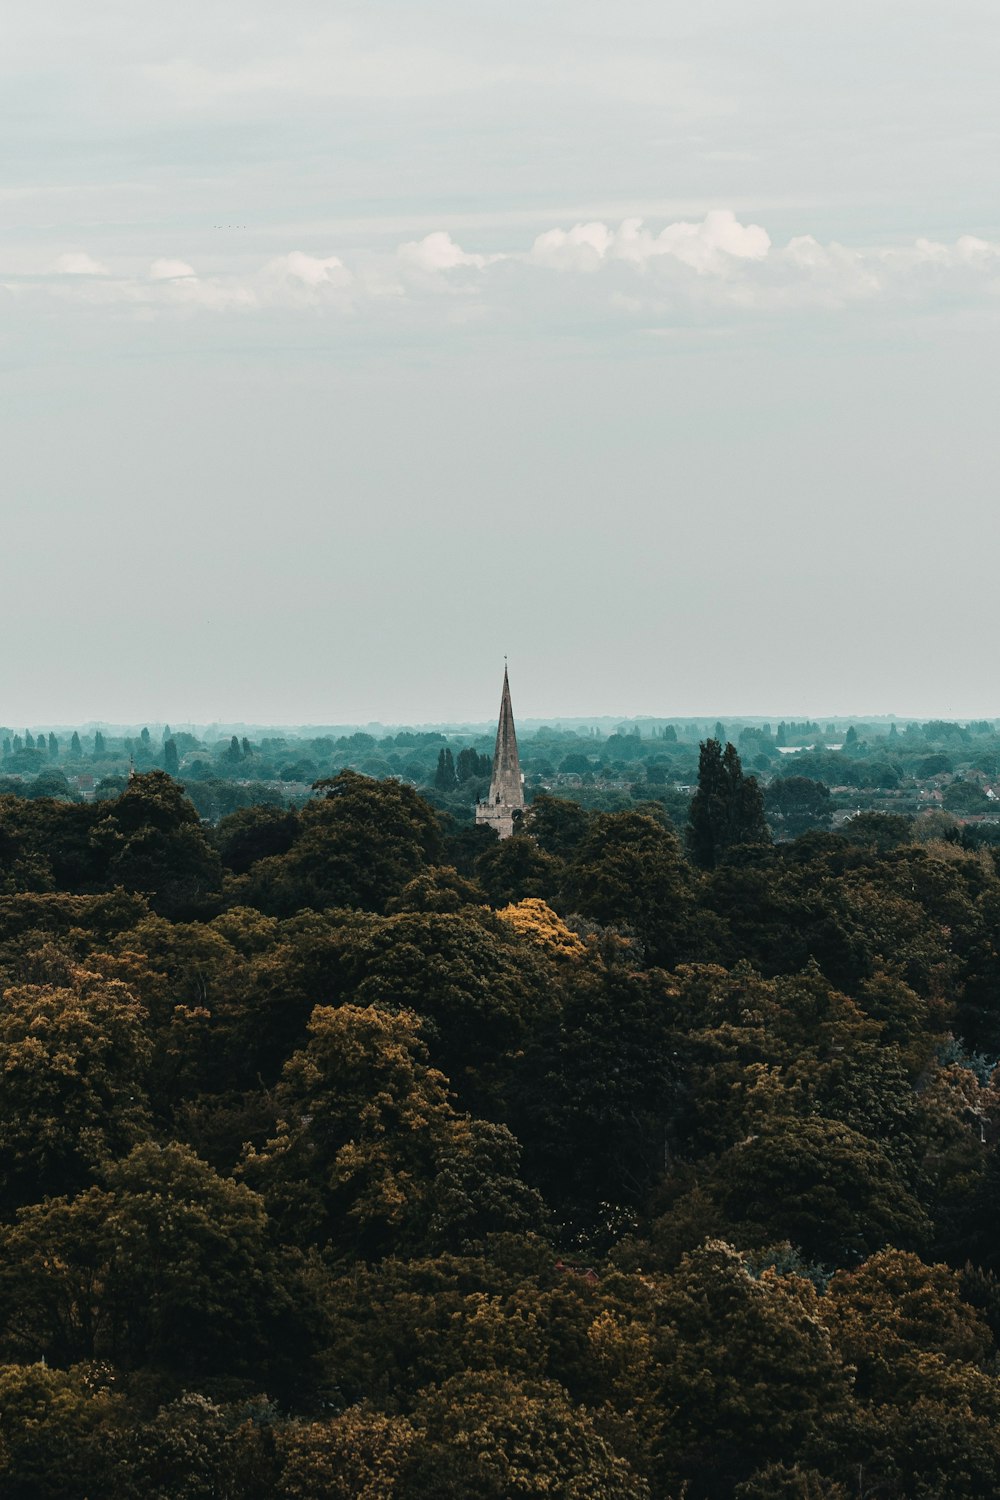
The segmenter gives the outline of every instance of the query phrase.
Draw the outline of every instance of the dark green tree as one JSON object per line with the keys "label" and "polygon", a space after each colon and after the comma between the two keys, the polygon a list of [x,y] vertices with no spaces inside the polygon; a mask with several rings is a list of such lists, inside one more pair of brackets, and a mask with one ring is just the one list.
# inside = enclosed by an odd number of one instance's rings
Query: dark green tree
{"label": "dark green tree", "polygon": [[494,841],[480,856],[476,865],[477,876],[493,904],[498,907],[530,897],[552,900],[559,887],[563,871],[562,862],[539,847],[534,838],[520,831],[511,838]]}
{"label": "dark green tree", "polygon": [[108,1158],[127,1150],[142,1134],[147,1120],[142,1083],[151,1050],[144,1032],[145,1013],[124,984],[104,981],[98,975],[76,970],[66,986],[30,985],[6,990],[0,1028],[0,1073],[4,1078],[3,1103],[0,1109],[0,1203],[7,1210],[47,1193],[71,1191],[91,1180],[95,1170]]}
{"label": "dark green tree", "polygon": [[451,748],[443,747],[439,753],[434,782],[435,788],[442,791],[451,791],[457,786],[457,778]]}
{"label": "dark green tree", "polygon": [[587,834],[590,822],[589,814],[577,803],[547,795],[539,795],[533,801],[527,819],[527,826],[538,845],[544,852],[562,858],[570,858]]}
{"label": "dark green tree", "polygon": [[176,742],[171,738],[164,743],[164,767],[168,775],[175,776],[178,774],[179,766],[179,757]]}
{"label": "dark green tree", "polygon": [[445,1075],[431,1067],[415,1013],[349,1005],[336,1008],[317,1005],[309,1024],[309,1044],[288,1060],[275,1093],[278,1132],[258,1152],[247,1151],[242,1174],[261,1191],[289,1238],[332,1246],[355,1257],[450,1247],[454,1237],[482,1237],[491,1231],[532,1229],[537,1223],[539,1200],[517,1177],[519,1147],[507,1129],[454,1112]]}
{"label": "dark green tree", "polygon": [[94,834],[110,852],[109,878],[124,888],[146,894],[157,912],[175,919],[203,912],[221,883],[221,870],[217,854],[209,843],[193,805],[167,773],[157,770],[133,777]]}
{"label": "dark green tree", "polygon": [[944,790],[942,802],[945,809],[959,814],[982,813],[990,811],[992,803],[981,787],[974,782],[956,780]]}
{"label": "dark green tree", "polygon": [[82,752],[82,748],[78,732],[74,730],[71,739],[71,752],[73,756],[79,756]]}
{"label": "dark green tree", "polygon": [[460,783],[476,778],[489,777],[492,769],[492,763],[488,755],[481,755],[472,747],[467,747],[458,754],[456,769],[457,778]]}
{"label": "dark green tree", "polygon": [[738,753],[732,743],[727,743],[724,752],[719,740],[709,739],[700,746],[698,786],[691,802],[687,835],[688,850],[694,862],[703,869],[713,869],[729,849],[742,844],[758,844],[770,842],[764,811],[763,798],[756,777],[744,775]]}
{"label": "dark green tree", "polygon": [[793,839],[806,832],[815,829],[829,829],[832,818],[832,805],[829,790],[823,783],[804,776],[777,777],[768,787],[764,795],[765,808],[776,834]]}
{"label": "dark green tree", "polygon": [[568,867],[566,879],[566,901],[570,908],[601,924],[625,928],[640,939],[651,962],[668,967],[690,955],[692,910],[691,873],[683,860],[677,837],[652,815],[637,811],[596,815]]}
{"label": "dark green tree", "polygon": [[55,1370],[40,1362],[0,1365],[0,1485],[6,1500],[85,1500],[96,1495],[122,1494],[109,1462],[108,1435],[120,1423],[124,1425],[123,1398],[109,1369],[83,1364],[68,1370]]}
{"label": "dark green tree", "polygon": [[291,848],[300,830],[299,818],[295,812],[268,806],[252,806],[238,809],[222,818],[216,831],[215,839],[224,865],[237,874],[245,874],[258,861],[287,853]]}
{"label": "dark green tree", "polygon": [[282,1291],[262,1200],[250,1189],[218,1175],[185,1146],[147,1142],[107,1168],[103,1187],[91,1187],[73,1198],[57,1197],[26,1209],[0,1234],[5,1270],[0,1298],[8,1347],[25,1357],[64,1365],[80,1359],[108,1359],[126,1369],[147,1365],[175,1371],[184,1378],[256,1366],[265,1354],[287,1302]]}
{"label": "dark green tree", "polygon": [[48,752],[51,760],[58,760],[60,748],[58,738],[51,731],[48,736]]}
{"label": "dark green tree", "polygon": [[379,911],[428,865],[439,863],[440,831],[435,813],[412,788],[392,778],[380,781],[346,769],[333,778],[318,782],[315,789],[324,794],[311,800],[301,812],[301,832],[287,854],[260,861],[250,873],[248,888],[241,899],[275,915],[288,915],[303,907],[317,909],[341,905]]}

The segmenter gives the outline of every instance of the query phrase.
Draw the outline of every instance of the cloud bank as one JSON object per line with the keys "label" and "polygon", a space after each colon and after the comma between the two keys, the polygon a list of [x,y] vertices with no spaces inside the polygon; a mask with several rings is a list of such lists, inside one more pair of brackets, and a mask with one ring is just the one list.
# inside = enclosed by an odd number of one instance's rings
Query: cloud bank
{"label": "cloud bank", "polygon": [[731,210],[716,209],[699,221],[676,221],[657,228],[634,216],[615,225],[600,221],[550,227],[522,248],[465,247],[443,228],[394,248],[315,253],[296,248],[248,267],[245,253],[229,262],[218,255],[208,268],[168,254],[136,266],[109,245],[66,249],[40,267],[0,273],[0,286],[9,298],[46,298],[83,306],[120,306],[144,317],[202,312],[247,314],[273,308],[362,319],[426,310],[430,322],[490,319],[568,325],[600,316],[611,324],[789,315],[812,308],[835,312],[861,303],[901,305],[918,311],[995,301],[1000,291],[1000,243],[965,234],[949,244],[919,237],[911,243],[851,246],[801,233],[777,246],[763,225],[741,222]]}

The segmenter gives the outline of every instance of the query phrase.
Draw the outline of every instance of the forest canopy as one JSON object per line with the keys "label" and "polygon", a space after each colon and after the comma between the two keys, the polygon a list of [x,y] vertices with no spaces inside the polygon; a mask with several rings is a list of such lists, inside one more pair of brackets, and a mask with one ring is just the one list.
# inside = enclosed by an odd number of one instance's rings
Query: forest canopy
{"label": "forest canopy", "polygon": [[[1000,1016],[1000,876],[992,844],[968,826],[869,808],[833,829],[829,788],[805,757],[866,757],[852,749],[802,751],[787,779],[750,770],[764,739],[695,744],[689,796],[671,805],[655,775],[617,806],[536,789],[522,825],[505,841],[455,815],[450,785],[430,801],[404,778],[320,765],[302,804],[247,803],[209,821],[165,767],[142,769],[99,798],[0,793],[0,1480],[14,1500],[94,1497],[563,1497],[567,1500],[755,1500],[759,1497],[974,1497],[1000,1493],[998,1155]],[[456,781],[482,775],[478,755],[441,757],[441,739],[426,748]],[[971,747],[943,733],[919,753],[952,759]],[[666,760],[693,747],[657,735]],[[779,727],[784,740],[814,735],[810,725]]]}

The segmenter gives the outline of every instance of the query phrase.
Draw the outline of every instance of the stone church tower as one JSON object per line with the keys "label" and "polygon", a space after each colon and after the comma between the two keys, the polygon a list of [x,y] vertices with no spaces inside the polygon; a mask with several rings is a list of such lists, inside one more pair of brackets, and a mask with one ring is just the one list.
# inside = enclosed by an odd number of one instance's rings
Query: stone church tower
{"label": "stone church tower", "polygon": [[524,797],[506,665],[488,801],[477,803],[476,823],[491,826],[501,840],[512,835],[514,823],[523,815]]}

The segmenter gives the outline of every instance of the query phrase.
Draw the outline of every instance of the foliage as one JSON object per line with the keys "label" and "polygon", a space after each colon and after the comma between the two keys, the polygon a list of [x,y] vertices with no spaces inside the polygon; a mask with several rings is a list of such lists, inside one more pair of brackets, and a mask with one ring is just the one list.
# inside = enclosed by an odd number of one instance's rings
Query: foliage
{"label": "foliage", "polygon": [[102,1165],[129,1148],[149,1127],[142,1084],[151,1049],[143,1027],[144,1011],[125,986],[78,968],[67,973],[67,986],[25,986],[7,989],[0,1012],[0,1070],[4,1083],[0,1114],[0,1204],[8,1209],[69,1186],[83,1186]]}
{"label": "foliage", "polygon": [[741,845],[769,841],[762,795],[755,777],[744,775],[738,753],[730,742],[723,749],[718,739],[710,739],[701,745],[698,775],[698,785],[690,806],[688,832],[688,848],[694,863],[702,869],[713,869],[729,850]]}
{"label": "foliage", "polygon": [[242,899],[273,915],[288,915],[304,907],[355,906],[378,911],[429,863],[433,863],[441,841],[435,816],[410,788],[396,781],[379,782],[348,770],[316,786],[324,794],[310,802],[301,814],[301,831],[288,852],[259,860],[248,876]]}
{"label": "foliage", "polygon": [[[140,774],[124,778],[120,742],[108,730],[90,795],[91,744],[10,738],[0,816],[0,1489],[19,1500],[107,1496],[231,1500],[337,1495],[399,1500],[562,1496],[569,1500],[841,1500],[858,1492],[902,1500],[1000,1493],[1000,1069],[1000,879],[987,825],[913,815],[918,772],[930,758],[958,817],[975,818],[998,739],[990,726],[857,727],[843,752],[815,724],[781,725],[782,760],[770,726],[729,726],[770,781],[763,794],[730,745],[706,742],[685,846],[665,810],[684,805],[704,727],[542,730],[524,746],[535,797],[516,835],[503,841],[469,821],[489,745],[468,734],[240,736],[138,735],[130,747]],[[430,783],[439,765],[451,774],[437,812],[406,780]],[[14,758],[41,754],[48,782],[19,783]],[[310,763],[322,777],[313,791],[279,778]],[[160,768],[170,743],[195,799]]]}

